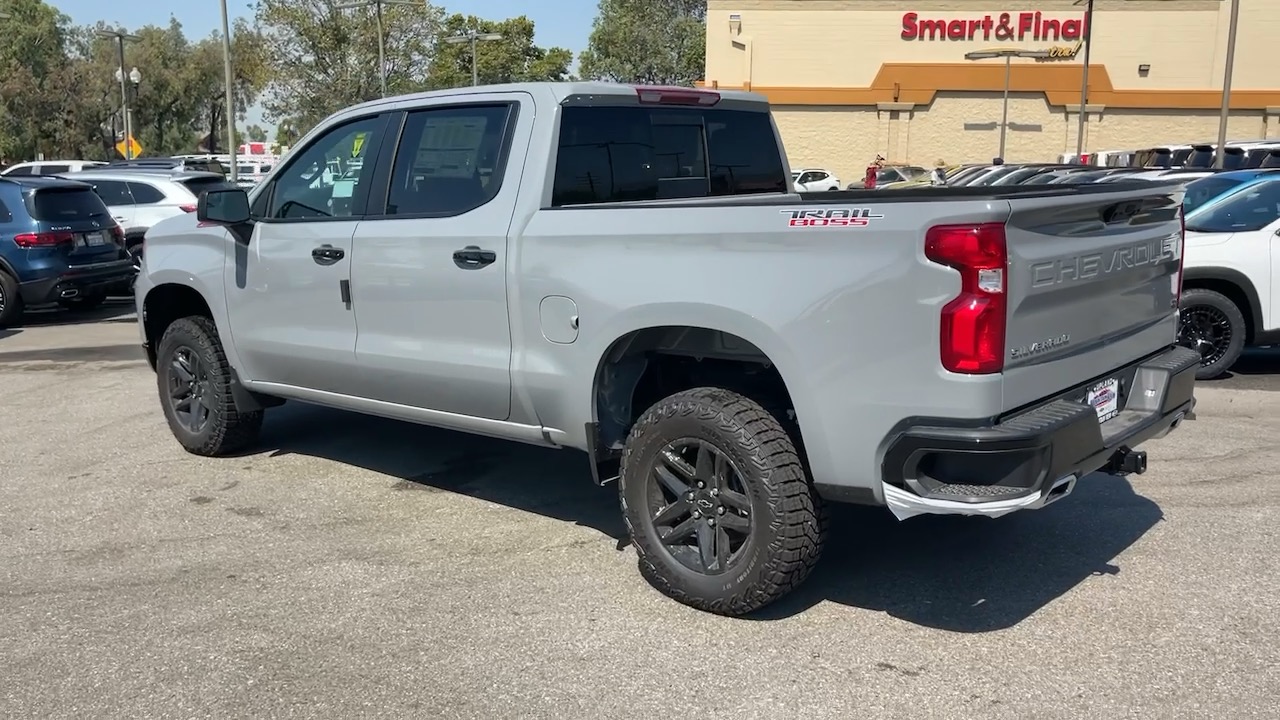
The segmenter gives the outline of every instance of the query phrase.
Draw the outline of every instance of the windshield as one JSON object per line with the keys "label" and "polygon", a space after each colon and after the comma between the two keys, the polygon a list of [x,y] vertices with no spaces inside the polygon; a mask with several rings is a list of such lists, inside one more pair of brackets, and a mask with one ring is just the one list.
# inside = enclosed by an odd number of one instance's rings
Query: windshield
{"label": "windshield", "polygon": [[1195,180],[1187,185],[1183,203],[1184,215],[1189,214],[1203,205],[1208,201],[1215,198],[1243,182],[1244,178],[1229,178],[1217,176],[1210,176]]}
{"label": "windshield", "polygon": [[1243,189],[1218,202],[1205,206],[1186,222],[1186,228],[1193,231],[1210,233],[1255,231],[1266,227],[1280,218],[1280,182],[1268,180]]}

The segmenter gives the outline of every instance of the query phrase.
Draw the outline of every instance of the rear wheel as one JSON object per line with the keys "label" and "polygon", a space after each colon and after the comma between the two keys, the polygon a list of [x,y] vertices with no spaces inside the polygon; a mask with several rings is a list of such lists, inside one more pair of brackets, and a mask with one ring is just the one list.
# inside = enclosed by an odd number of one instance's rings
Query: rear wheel
{"label": "rear wheel", "polygon": [[237,408],[231,390],[231,371],[212,320],[201,315],[178,319],[166,329],[157,349],[157,383],[164,414],[174,436],[187,451],[197,455],[214,456],[235,452],[256,440],[264,418],[264,410],[244,411]]}
{"label": "rear wheel", "polygon": [[17,323],[23,313],[23,303],[17,281],[5,271],[0,270],[0,328],[12,326]]}
{"label": "rear wheel", "polygon": [[1197,288],[1184,291],[1181,297],[1178,343],[1200,352],[1202,362],[1196,373],[1196,379],[1205,380],[1221,376],[1236,362],[1243,350],[1247,330],[1244,317],[1240,309],[1227,297],[1215,291],[1201,288]]}
{"label": "rear wheel", "polygon": [[620,487],[622,510],[637,552],[641,575],[663,594],[697,609],[725,615],[744,615],[782,598],[807,578],[818,559],[826,536],[820,500],[809,483],[794,444],[776,418],[751,399],[727,390],[703,387],[664,398],[646,411],[630,432],[622,459]]}

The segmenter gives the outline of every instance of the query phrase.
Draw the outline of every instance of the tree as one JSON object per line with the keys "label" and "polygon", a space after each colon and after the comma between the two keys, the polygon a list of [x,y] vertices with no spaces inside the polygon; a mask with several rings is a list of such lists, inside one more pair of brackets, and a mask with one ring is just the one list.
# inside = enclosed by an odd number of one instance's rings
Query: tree
{"label": "tree", "polygon": [[53,156],[63,151],[62,144],[71,142],[71,132],[67,127],[67,119],[75,105],[75,89],[66,52],[71,33],[68,17],[40,0],[10,0],[3,8],[11,17],[0,20],[0,35],[5,39],[0,45],[0,157],[11,160],[33,158],[39,151]]}
{"label": "tree", "polygon": [[[265,41],[265,64],[270,78],[265,105],[267,118],[277,122],[290,118],[303,133],[332,113],[347,106],[381,96],[378,66],[378,38],[373,9],[337,10],[329,0],[260,0],[255,7],[255,19]],[[426,1],[420,6],[390,5],[382,7],[388,93],[393,95],[419,90],[427,85],[427,69],[444,12]]]}
{"label": "tree", "polygon": [[266,142],[268,138],[266,130],[257,124],[253,124],[246,128],[245,135],[249,141],[256,142]]}
{"label": "tree", "polygon": [[[501,21],[484,20],[476,17],[454,14],[445,19],[441,31],[441,38],[466,34],[473,29],[481,33],[500,33],[502,40],[478,41],[476,47],[476,64],[478,81],[482,84],[533,81],[557,81],[566,79],[573,60],[572,51],[556,47],[544,49],[534,45],[534,23],[524,15]],[[472,80],[471,47],[469,43],[452,44],[440,42],[429,69],[430,85],[434,88],[469,86]]]}
{"label": "tree", "polygon": [[[199,125],[202,135],[208,134],[211,151],[225,150],[217,139],[225,134],[226,114],[224,51],[221,33],[216,31],[193,47],[191,68],[193,72],[187,81],[191,92],[199,98]],[[266,38],[242,18],[236,18],[231,33],[231,42],[233,101],[237,120],[243,120],[248,110],[269,83],[270,75]]]}
{"label": "tree", "polygon": [[705,75],[705,38],[706,0],[601,0],[586,50],[579,56],[579,73],[584,78],[631,83],[646,83],[691,86]]}

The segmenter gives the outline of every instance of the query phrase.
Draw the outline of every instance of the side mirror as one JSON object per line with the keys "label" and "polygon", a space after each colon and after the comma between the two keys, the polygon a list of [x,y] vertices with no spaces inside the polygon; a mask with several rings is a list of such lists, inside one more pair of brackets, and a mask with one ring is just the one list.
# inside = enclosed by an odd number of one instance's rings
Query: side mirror
{"label": "side mirror", "polygon": [[197,210],[197,219],[201,222],[206,222],[224,225],[240,225],[250,221],[250,207],[247,193],[240,187],[225,187],[212,189],[201,193],[198,199]]}

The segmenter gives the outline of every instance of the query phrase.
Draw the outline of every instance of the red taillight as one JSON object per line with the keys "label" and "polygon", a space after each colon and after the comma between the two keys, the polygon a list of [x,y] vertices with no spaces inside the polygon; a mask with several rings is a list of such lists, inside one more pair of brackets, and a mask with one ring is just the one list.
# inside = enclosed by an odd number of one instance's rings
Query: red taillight
{"label": "red taillight", "polygon": [[192,213],[197,211],[197,205],[180,205],[179,207],[183,212],[188,213]]}
{"label": "red taillight", "polygon": [[1002,223],[934,226],[927,231],[925,253],[931,261],[957,269],[962,277],[960,294],[944,306],[941,316],[940,351],[942,365],[951,372],[971,374],[987,374],[1001,372],[1004,363],[1007,304],[1005,289],[1005,275],[1007,260],[1005,228]]}
{"label": "red taillight", "polygon": [[111,235],[118,241],[123,241],[125,234],[123,229],[119,224],[111,226],[110,231]]}
{"label": "red taillight", "polygon": [[714,106],[721,100],[719,93],[681,87],[663,86],[637,86],[636,90],[640,103],[681,105]]}
{"label": "red taillight", "polygon": [[74,242],[74,234],[70,232],[39,232],[37,233],[22,233],[14,236],[14,242],[21,248],[34,248],[55,247],[62,244]]}

